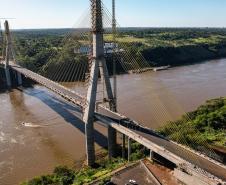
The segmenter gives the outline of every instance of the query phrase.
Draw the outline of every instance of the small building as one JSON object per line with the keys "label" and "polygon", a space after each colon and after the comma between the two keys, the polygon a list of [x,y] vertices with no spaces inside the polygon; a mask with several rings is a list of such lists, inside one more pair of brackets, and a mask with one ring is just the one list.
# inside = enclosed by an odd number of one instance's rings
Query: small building
{"label": "small building", "polygon": [[91,50],[90,46],[82,46],[79,48],[75,48],[74,51],[75,54],[79,54],[90,55],[88,54],[92,51]]}
{"label": "small building", "polygon": [[[112,54],[115,49],[115,52],[121,52],[125,51],[123,49],[119,49],[119,48],[118,44],[114,43],[112,43],[106,42],[104,45],[104,53],[107,54]],[[92,51],[91,50],[90,46],[86,45],[82,46],[80,48],[76,48],[74,49],[74,53],[77,54],[90,55],[88,54]]]}

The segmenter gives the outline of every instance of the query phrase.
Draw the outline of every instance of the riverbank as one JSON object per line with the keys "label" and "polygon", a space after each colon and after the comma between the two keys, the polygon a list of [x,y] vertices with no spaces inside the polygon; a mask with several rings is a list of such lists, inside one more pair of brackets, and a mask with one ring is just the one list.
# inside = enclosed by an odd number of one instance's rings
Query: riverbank
{"label": "riverbank", "polygon": [[[44,175],[37,177],[25,182],[21,183],[21,185],[47,185],[56,183],[60,183],[66,185],[76,185],[89,184],[92,182],[98,181],[98,185],[103,185],[110,180],[113,174],[126,168],[132,166],[139,160],[143,158],[147,155],[149,151],[147,150],[141,145],[135,142],[132,142],[131,147],[132,153],[130,158],[130,162],[120,157],[114,158],[109,162],[108,154],[106,150],[101,150],[96,156],[96,163],[94,168],[87,167],[84,162],[83,166],[79,169],[74,168],[70,168],[66,166],[59,166],[55,168],[52,174]],[[118,151],[118,156],[120,155],[121,151],[122,150]]]}
{"label": "riverbank", "polygon": [[225,58],[226,56],[226,45],[216,44],[218,45],[212,45],[204,44],[202,45],[191,45],[185,46],[171,47],[167,47],[149,48],[145,49],[141,52],[146,59],[146,60],[154,62],[156,66],[165,66],[170,65],[171,67],[182,66],[199,63],[208,60],[218,59]]}
{"label": "riverbank", "polygon": [[[176,121],[170,122],[158,130],[161,134],[176,142],[181,144],[186,145],[198,151],[205,153],[209,156],[215,158],[214,151],[220,156],[221,162],[226,163],[226,159],[225,155],[226,151],[226,98],[218,98],[216,99],[208,100],[205,104],[198,107],[196,111],[189,112],[180,119]],[[219,158],[215,159],[219,161]]]}

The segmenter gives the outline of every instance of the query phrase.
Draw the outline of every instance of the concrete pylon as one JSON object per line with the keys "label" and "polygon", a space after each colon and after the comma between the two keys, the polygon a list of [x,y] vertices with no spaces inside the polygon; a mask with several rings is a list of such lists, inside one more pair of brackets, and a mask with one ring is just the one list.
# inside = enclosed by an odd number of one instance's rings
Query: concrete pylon
{"label": "concrete pylon", "polygon": [[[10,53],[13,59],[15,57],[13,52],[12,43],[10,32],[9,25],[8,21],[5,21],[4,25],[5,29],[6,44],[5,61],[5,70],[7,85],[9,87],[11,87],[12,83],[11,82],[11,77],[9,69]],[[18,72],[16,72],[16,76],[17,82],[18,85],[22,85],[22,75]]]}
{"label": "concrete pylon", "polygon": [[11,78],[9,68],[10,53],[11,41],[9,29],[9,26],[8,21],[5,21],[4,25],[5,29],[6,44],[5,59],[5,73],[7,86],[10,88],[12,84],[11,82]]}
{"label": "concrete pylon", "polygon": [[[84,111],[83,120],[86,124],[85,129],[86,127],[86,141],[87,163],[89,166],[93,166],[95,162],[94,131],[94,125],[93,127],[94,119],[94,114],[96,103],[96,98],[98,78],[99,71],[102,79],[105,83],[108,99],[110,105],[110,109],[114,111],[114,102],[112,90],[108,72],[104,55],[103,27],[102,18],[102,7],[101,0],[91,0],[91,6],[92,28],[93,45],[92,52],[92,65],[91,65],[89,85],[87,95],[87,105]],[[108,136],[108,140],[109,156],[113,156],[115,150],[116,140],[116,132],[113,128],[109,127],[108,130],[109,135]]]}
{"label": "concrete pylon", "polygon": [[97,59],[93,59],[92,64],[92,66],[90,72],[90,83],[87,94],[87,105],[84,112],[83,119],[85,126],[86,145],[87,165],[89,166],[93,166],[95,163],[95,156],[94,137],[94,128],[93,124],[94,120],[94,115],[96,99],[96,95],[98,78],[98,73],[99,73],[98,69],[98,65],[99,61]]}
{"label": "concrete pylon", "polygon": [[17,78],[17,84],[20,86],[23,84],[22,77],[21,73],[17,72],[16,74]]}
{"label": "concrete pylon", "polygon": [[125,138],[126,138],[124,134],[122,134],[122,158],[126,159],[125,158]]}

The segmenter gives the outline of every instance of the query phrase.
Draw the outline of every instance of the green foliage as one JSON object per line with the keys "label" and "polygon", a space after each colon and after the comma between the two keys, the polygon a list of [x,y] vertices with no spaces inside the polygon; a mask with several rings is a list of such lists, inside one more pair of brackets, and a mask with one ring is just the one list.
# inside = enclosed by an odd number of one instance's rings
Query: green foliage
{"label": "green foliage", "polygon": [[[159,66],[166,65],[177,66],[201,61],[214,58],[222,57],[226,57],[226,30],[224,29],[173,29],[163,29],[158,28],[154,29],[137,29],[132,29],[123,30],[118,36],[117,40],[126,50],[131,51],[131,47],[135,47],[135,51],[132,56],[134,56],[137,51],[140,51],[147,61],[149,61],[151,65]],[[105,40],[111,41],[111,35],[107,35]]]}
{"label": "green foliage", "polygon": [[205,146],[206,144],[210,146],[217,146],[226,147],[226,98],[219,98],[207,101],[205,105],[200,106],[197,110],[193,111],[182,117],[182,119],[177,121],[169,123],[165,126],[158,130],[162,135],[166,136],[175,141],[189,146],[196,149],[200,146]]}
{"label": "green foliage", "polygon": [[131,147],[131,151],[132,151],[130,156],[130,160],[132,161],[136,161],[141,159],[148,155],[149,155],[149,150],[148,150],[142,145],[137,142],[133,141],[135,142],[132,142]]}
{"label": "green foliage", "polygon": [[55,168],[53,173],[54,174],[37,177],[27,182],[22,183],[21,185],[73,185],[82,185],[93,181],[96,179],[103,177],[102,182],[103,183],[109,180],[109,176],[106,175],[108,174],[114,170],[122,166],[127,162],[120,158],[113,159],[112,161],[108,161],[107,157],[106,159],[102,159],[100,162],[100,166],[97,168],[91,168],[87,167],[82,169],[78,171],[72,170],[65,166],[60,166]]}
{"label": "green foliage", "polygon": [[68,168],[65,166],[61,167],[60,165],[58,168],[57,166],[54,170],[54,175],[59,183],[63,185],[72,184],[75,178],[75,175],[73,170]]}
{"label": "green foliage", "polygon": [[22,183],[21,185],[66,185],[73,184],[73,182],[75,178],[75,172],[71,169],[70,169],[65,166],[58,166],[60,167],[56,167],[52,175],[48,175],[37,177],[27,182]]}
{"label": "green foliage", "polygon": [[37,177],[26,183],[21,184],[24,185],[55,185],[57,184],[62,185],[56,181],[53,175],[47,175],[45,176]]}
{"label": "green foliage", "polygon": [[[119,30],[117,38],[120,48],[124,48],[127,52],[127,54],[131,56],[139,63],[140,59],[140,52],[150,64],[156,66],[169,65],[173,66],[182,65],[189,63],[198,62],[203,60],[221,57],[226,57],[226,29],[165,29],[161,28],[157,29],[149,28],[135,29],[137,28],[129,29],[122,29]],[[83,37],[73,34],[65,40],[64,38],[68,35],[68,32],[77,32],[77,30],[63,29],[48,30],[29,30],[15,31],[14,35],[15,37],[15,48],[17,59],[20,63],[22,65],[34,71],[48,76],[55,68],[56,70],[61,63],[70,66],[73,62],[83,61],[87,62],[88,58],[75,53],[74,50],[80,48],[81,44],[87,46],[88,42],[83,40]],[[110,56],[107,60],[107,64],[110,74],[112,73],[112,59]],[[117,65],[118,74],[125,72],[119,61]],[[104,37],[106,41],[112,41],[112,35],[107,33]],[[131,60],[131,57],[124,55],[124,61]],[[84,31],[88,32],[88,30],[79,30],[80,31]],[[1,50],[1,43],[0,45],[0,52]]]}
{"label": "green foliage", "polygon": [[[117,158],[113,158],[110,162],[107,155],[105,157],[100,159],[97,161],[98,167],[96,168],[85,167],[78,171],[73,170],[65,166],[60,166],[56,167],[51,175],[48,175],[37,177],[29,181],[25,182],[24,182],[20,185],[81,185],[92,182],[93,181],[97,179],[100,180],[100,184],[104,184],[110,180],[110,173],[115,170],[123,166],[127,163],[127,161],[119,157]],[[147,151],[146,150],[143,146],[136,142],[132,142],[131,146],[132,152],[131,159],[129,160],[136,161],[143,158],[144,158]]]}

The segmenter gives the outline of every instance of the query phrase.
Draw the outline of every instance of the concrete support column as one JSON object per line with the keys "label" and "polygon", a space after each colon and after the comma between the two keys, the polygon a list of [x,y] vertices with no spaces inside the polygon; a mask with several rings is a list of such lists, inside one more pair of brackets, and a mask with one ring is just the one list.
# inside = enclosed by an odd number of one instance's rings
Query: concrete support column
{"label": "concrete support column", "polygon": [[125,158],[125,136],[126,135],[122,134],[122,158],[126,159]]}
{"label": "concrete support column", "polygon": [[86,149],[87,161],[87,165],[89,166],[93,166],[95,163],[95,153],[94,138],[94,129],[93,122],[89,122],[91,123],[87,123],[85,124],[86,138]]}
{"label": "concrete support column", "polygon": [[17,76],[16,74],[17,78],[17,82],[20,87],[22,84],[22,77],[21,73],[17,72]]}
{"label": "concrete support column", "polygon": [[110,149],[109,152],[109,158],[114,157],[115,157],[116,153],[117,139],[117,134],[115,129],[109,126],[108,129],[108,149]]}
{"label": "concrete support column", "polygon": [[150,160],[154,161],[153,160],[154,156],[154,152],[150,149]]}
{"label": "concrete support column", "polygon": [[99,61],[95,59],[93,59],[91,68],[90,75],[89,87],[87,93],[87,103],[86,107],[84,111],[83,120],[85,124],[85,128],[86,144],[87,164],[89,166],[93,166],[95,163],[95,156],[94,137],[94,125],[93,127],[94,119],[94,115],[96,99],[96,95],[98,78],[98,73],[99,73],[98,69],[98,65]]}
{"label": "concrete support column", "polygon": [[12,86],[10,73],[9,68],[8,66],[5,66],[5,72],[7,87],[10,88]]}
{"label": "concrete support column", "polygon": [[116,139],[116,134],[115,129],[110,126],[108,126],[108,150],[109,158],[111,161],[112,157],[115,157],[116,146],[115,137]]}
{"label": "concrete support column", "polygon": [[10,37],[9,26],[8,21],[5,21],[4,25],[5,27],[6,42],[6,46],[5,61],[5,68],[6,82],[8,87],[11,87],[12,83],[11,82],[11,78],[9,69],[9,65],[10,51],[11,40]]}
{"label": "concrete support column", "polygon": [[130,161],[131,149],[131,139],[132,138],[128,137],[128,161]]}

